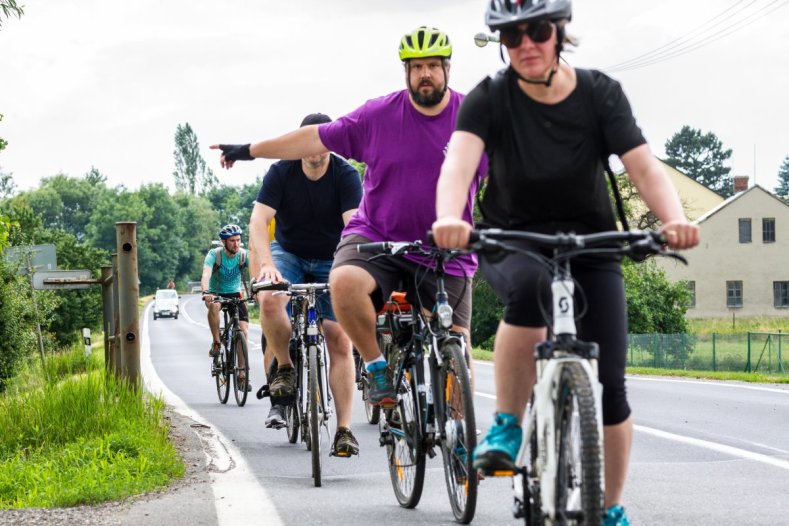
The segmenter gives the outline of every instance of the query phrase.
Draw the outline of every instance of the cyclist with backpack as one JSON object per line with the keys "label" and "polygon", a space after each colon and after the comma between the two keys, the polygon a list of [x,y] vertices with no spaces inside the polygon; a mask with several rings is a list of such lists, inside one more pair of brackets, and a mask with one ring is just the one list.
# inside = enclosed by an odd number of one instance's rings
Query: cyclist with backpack
{"label": "cyclist with backpack", "polygon": [[[560,231],[584,234],[617,229],[603,170],[610,154],[617,154],[649,209],[661,220],[670,248],[687,249],[699,243],[698,227],[688,222],[675,189],[645,141],[619,83],[598,71],[575,69],[559,59],[564,45],[573,43],[564,30],[571,17],[571,0],[489,1],[485,19],[491,30],[500,32],[500,41],[509,56],[510,66],[494,78],[486,78],[464,99],[438,183],[437,220],[432,226],[437,244],[446,248],[466,247],[472,226],[461,217],[477,161],[487,152],[491,167],[488,186],[480,204],[485,226],[550,234]],[[525,254],[480,257],[482,273],[506,307],[496,335],[494,358],[497,400],[493,426],[474,452],[474,466],[485,471],[510,470],[522,443],[521,420],[535,380],[534,346],[546,338],[545,322],[540,311],[540,299],[550,298],[550,279],[545,269]],[[621,503],[633,433],[633,423],[625,389],[627,317],[620,260],[614,256],[576,258],[572,272],[584,294],[575,301],[586,305],[587,315],[579,320],[579,338],[600,344],[599,379],[603,386],[602,418],[604,426],[606,526],[627,526],[629,522]]]}
{"label": "cyclist with backpack", "polygon": [[[219,235],[222,246],[211,249],[206,255],[201,279],[202,297],[208,310],[208,323],[214,340],[208,355],[213,358],[219,356],[221,344],[220,339],[220,305],[212,302],[216,296],[231,298],[242,298],[242,285],[246,284],[243,273],[246,268],[247,251],[241,247],[241,236],[243,232],[240,226],[233,224],[228,224],[219,231]],[[238,306],[241,329],[248,342],[248,326],[249,318],[246,304],[240,302]],[[247,391],[251,390],[250,382],[246,382]],[[242,367],[246,364],[240,363]]]}

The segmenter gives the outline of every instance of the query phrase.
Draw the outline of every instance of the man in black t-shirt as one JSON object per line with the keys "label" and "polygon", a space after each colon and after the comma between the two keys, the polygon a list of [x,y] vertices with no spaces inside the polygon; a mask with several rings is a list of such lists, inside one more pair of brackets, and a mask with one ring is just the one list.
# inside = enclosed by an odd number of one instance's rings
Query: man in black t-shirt
{"label": "man in black t-shirt", "polygon": [[[257,280],[288,281],[292,283],[328,282],[333,256],[343,228],[357,209],[362,196],[361,180],[358,171],[336,154],[326,153],[294,161],[280,161],[271,166],[263,181],[250,220],[250,274],[256,276]],[[350,430],[350,423],[355,374],[351,343],[335,318],[328,295],[318,297],[318,310],[330,357],[330,384],[337,412],[337,431],[332,448],[332,454],[345,457],[358,454],[358,444]],[[288,296],[265,292],[257,294],[261,309],[260,321],[267,343],[264,368],[268,371],[273,357],[278,359],[278,371],[268,382],[273,399],[291,397],[295,390],[295,375],[288,349],[291,329],[286,308]],[[284,426],[284,407],[272,401],[272,407],[265,426],[279,429]],[[325,114],[311,114],[304,119],[301,126],[331,122]],[[267,226],[276,215],[275,239],[270,239]]]}

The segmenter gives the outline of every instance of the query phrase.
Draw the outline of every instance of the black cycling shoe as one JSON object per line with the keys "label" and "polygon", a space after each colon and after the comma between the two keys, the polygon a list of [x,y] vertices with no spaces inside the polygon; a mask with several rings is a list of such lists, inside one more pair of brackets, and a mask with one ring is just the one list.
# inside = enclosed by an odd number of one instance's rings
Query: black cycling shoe
{"label": "black cycling shoe", "polygon": [[338,427],[331,450],[330,455],[340,457],[348,457],[359,454],[359,444],[349,428],[342,427]]}

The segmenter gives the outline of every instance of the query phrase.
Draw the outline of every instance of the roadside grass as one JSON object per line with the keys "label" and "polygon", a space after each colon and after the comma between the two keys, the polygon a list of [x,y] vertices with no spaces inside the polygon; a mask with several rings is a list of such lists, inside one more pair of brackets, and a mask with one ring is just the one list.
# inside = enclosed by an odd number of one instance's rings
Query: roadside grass
{"label": "roadside grass", "polygon": [[736,317],[701,319],[694,319],[688,320],[689,326],[689,332],[695,334],[740,334],[748,332],[789,332],[789,318],[779,317],[769,317],[765,316],[736,318]]}
{"label": "roadside grass", "polygon": [[40,365],[34,360],[14,379],[6,393],[0,397],[0,508],[73,506],[117,499],[163,487],[172,479],[183,477],[184,467],[174,447],[168,441],[163,401],[138,392],[125,383],[103,373],[103,346],[95,346],[92,355],[86,358],[83,345],[78,345],[68,352],[48,356],[49,381],[44,381]]}

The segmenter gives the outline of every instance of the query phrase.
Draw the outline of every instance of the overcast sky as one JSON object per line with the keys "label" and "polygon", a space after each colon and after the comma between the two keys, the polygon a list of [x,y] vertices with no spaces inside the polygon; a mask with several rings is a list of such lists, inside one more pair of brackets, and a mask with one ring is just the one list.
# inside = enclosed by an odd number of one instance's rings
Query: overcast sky
{"label": "overcast sky", "polygon": [[[220,171],[217,154],[207,148],[214,142],[253,142],[295,129],[305,114],[318,111],[337,117],[356,108],[366,100],[404,87],[404,75],[396,54],[401,34],[420,25],[433,25],[448,32],[455,46],[449,87],[465,92],[502,66],[497,45],[475,48],[472,35],[487,28],[483,26],[485,0],[234,0],[230,1],[180,0],[122,2],[118,0],[24,0],[25,16],[4,21],[0,33],[0,136],[10,143],[0,155],[0,171],[12,174],[19,189],[36,187],[40,179],[60,172],[79,177],[94,166],[107,176],[109,184],[135,188],[144,183],[161,182],[172,188],[174,136],[177,124],[190,123],[197,133],[207,164],[229,184],[248,183],[264,172],[269,161],[239,163],[229,172]],[[566,57],[572,66],[603,69],[622,82],[640,125],[657,156],[663,156],[666,141],[685,124],[716,134],[727,148],[733,148],[732,175],[746,175],[771,191],[777,183],[777,171],[789,151],[789,67],[789,0],[588,0],[575,2],[570,32],[580,39],[580,47]],[[618,70],[610,67],[647,54],[634,69]]]}

